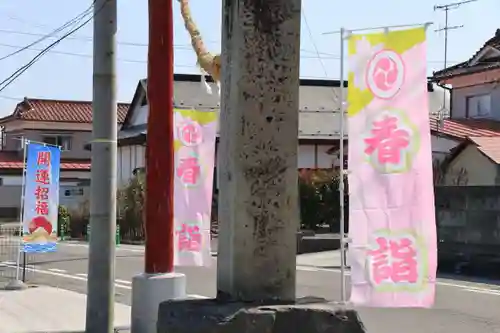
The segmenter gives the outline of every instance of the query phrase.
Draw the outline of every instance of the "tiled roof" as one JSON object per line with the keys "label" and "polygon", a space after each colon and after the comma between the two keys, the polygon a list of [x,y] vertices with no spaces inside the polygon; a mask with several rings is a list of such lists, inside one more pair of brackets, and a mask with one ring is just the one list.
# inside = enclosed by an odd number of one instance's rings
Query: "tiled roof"
{"label": "tiled roof", "polygon": [[494,162],[500,165],[500,137],[470,137],[469,140],[474,143],[477,147],[479,151],[480,151]]}
{"label": "tiled roof", "polygon": [[448,67],[442,70],[434,72],[433,78],[436,80],[440,80],[461,74],[485,70],[500,68],[500,57],[496,57],[483,60],[473,66],[469,66],[469,63],[486,47],[492,47],[500,51],[500,29],[497,29],[494,36],[484,43],[484,44],[471,58],[466,61],[460,63],[453,66]]}
{"label": "tiled roof", "polygon": [[[5,151],[0,151],[0,169],[23,169],[23,164],[22,160],[17,152]],[[61,160],[61,169],[66,171],[70,170],[81,171],[86,171],[90,170],[91,166],[90,160]]]}
{"label": "tiled roof", "polygon": [[[340,88],[340,82],[336,80],[316,80],[302,79],[299,91],[299,135],[301,139],[322,140],[338,139],[340,135],[340,96],[342,89],[344,89],[344,97],[347,92],[345,88]],[[174,79],[174,102],[177,107],[188,107],[198,109],[212,109],[219,110],[219,96],[215,93],[211,96],[200,83],[200,75],[183,75],[175,74]],[[119,133],[119,139],[132,136],[143,134],[144,129],[137,130],[130,127],[146,124],[147,120],[146,114],[140,117],[136,114],[132,117],[132,112],[143,112],[139,105],[143,105],[147,86],[147,80],[141,80],[138,84],[128,117]],[[434,114],[442,110],[443,104],[450,105],[448,91],[434,84],[428,84],[428,97],[429,113]],[[217,87],[211,83],[212,91],[216,91]],[[447,115],[448,111],[442,112]],[[343,84],[347,86],[347,81]]]}
{"label": "tiled roof", "polygon": [[[0,119],[0,123],[14,119],[18,119],[30,121],[63,122],[80,123],[92,123],[92,103],[88,101],[68,101],[60,100],[38,99],[32,99],[26,98],[18,104],[13,114],[4,118]],[[118,122],[123,124],[129,105],[130,104],[119,103],[118,106]]]}
{"label": "tiled roof", "polygon": [[430,126],[432,132],[446,135],[458,139],[464,139],[470,137],[500,137],[500,122],[498,121],[486,119],[445,119],[443,122],[443,126],[438,126],[439,124],[438,118],[434,117],[431,117]]}

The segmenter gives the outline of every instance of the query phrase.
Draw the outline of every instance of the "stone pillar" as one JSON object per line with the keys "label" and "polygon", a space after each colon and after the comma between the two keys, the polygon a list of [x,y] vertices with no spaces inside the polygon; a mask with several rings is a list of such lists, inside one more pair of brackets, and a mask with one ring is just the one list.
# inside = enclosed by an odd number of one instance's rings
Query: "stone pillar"
{"label": "stone pillar", "polygon": [[296,235],[299,220],[298,207],[297,162],[298,140],[299,78],[301,0],[223,0],[221,128],[220,158],[219,231],[217,284],[218,298],[245,301],[294,301],[296,278]]}

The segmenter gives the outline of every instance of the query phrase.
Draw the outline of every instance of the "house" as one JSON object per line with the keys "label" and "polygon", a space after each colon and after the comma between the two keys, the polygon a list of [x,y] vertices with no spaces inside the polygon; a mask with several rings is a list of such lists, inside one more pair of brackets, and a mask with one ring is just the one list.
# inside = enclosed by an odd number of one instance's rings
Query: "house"
{"label": "house", "polygon": [[[327,169],[338,166],[338,151],[340,136],[340,103],[339,94],[341,89],[339,80],[318,80],[304,79],[300,81],[299,98],[299,132],[298,165],[299,169]],[[143,168],[145,164],[145,154],[146,132],[148,108],[146,95],[147,87],[147,80],[141,80],[138,85],[129,109],[118,135],[118,184],[122,186],[126,185],[136,169]],[[178,107],[187,107],[199,110],[220,110],[219,96],[207,94],[204,87],[200,83],[200,75],[175,74],[174,79],[174,105]],[[435,114],[443,108],[444,100],[448,96],[443,89],[433,84],[428,84],[430,113]],[[217,87],[212,87],[215,92]]]}
{"label": "house", "polygon": [[[444,183],[450,185],[489,185],[500,184],[498,152],[500,145],[500,29],[497,29],[494,36],[484,43],[482,47],[466,61],[434,73],[432,80],[441,85],[451,86],[451,102],[449,119],[445,119],[441,124],[436,120],[433,125],[433,140],[443,140],[450,148],[449,155],[446,159],[447,170],[448,174],[444,179]],[[457,181],[458,174],[462,180]]]}
{"label": "house", "polygon": [[[91,140],[92,120],[92,103],[85,101],[70,101],[27,98],[17,104],[12,114],[0,119],[1,142],[0,151],[0,217],[17,218],[21,200],[23,163],[23,138],[28,140],[61,146],[61,180],[60,202],[66,205],[78,204],[79,200],[86,193],[90,177],[90,152],[84,149],[85,144]],[[118,104],[118,122],[123,122],[129,104]]]}

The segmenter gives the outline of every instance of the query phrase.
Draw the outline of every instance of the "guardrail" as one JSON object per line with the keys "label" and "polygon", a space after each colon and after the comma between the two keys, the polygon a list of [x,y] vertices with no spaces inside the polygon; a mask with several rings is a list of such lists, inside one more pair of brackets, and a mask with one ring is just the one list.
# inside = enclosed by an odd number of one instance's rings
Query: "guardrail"
{"label": "guardrail", "polygon": [[[20,236],[20,228],[18,224],[15,223],[0,225],[0,282],[3,283],[16,279],[16,270],[21,241]],[[20,274],[19,278],[25,282],[32,278],[34,273],[29,264],[29,262],[34,262],[33,254],[21,253],[20,260]]]}

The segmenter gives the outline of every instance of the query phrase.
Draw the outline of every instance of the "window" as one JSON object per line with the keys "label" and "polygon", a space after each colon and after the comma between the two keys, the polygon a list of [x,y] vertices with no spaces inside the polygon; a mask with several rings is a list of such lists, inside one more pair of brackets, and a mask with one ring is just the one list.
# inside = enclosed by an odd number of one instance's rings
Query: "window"
{"label": "window", "polygon": [[471,96],[467,97],[467,116],[471,118],[485,118],[491,116],[491,97],[489,94]]}
{"label": "window", "polygon": [[3,126],[1,127],[0,128],[1,137],[0,138],[1,144],[0,146],[3,151],[5,149],[6,141],[6,136],[5,127]]}
{"label": "window", "polygon": [[23,136],[17,136],[13,138],[15,141],[16,149],[19,150],[23,150],[24,148],[24,146],[25,140]]}
{"label": "window", "polygon": [[71,136],[57,135],[48,135],[43,137],[43,142],[50,145],[61,146],[62,150],[65,151],[71,150],[72,141],[72,137]]}
{"label": "window", "polygon": [[84,195],[84,191],[82,187],[78,188],[66,189],[64,192],[64,196],[68,197],[71,196],[82,196]]}

